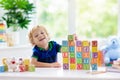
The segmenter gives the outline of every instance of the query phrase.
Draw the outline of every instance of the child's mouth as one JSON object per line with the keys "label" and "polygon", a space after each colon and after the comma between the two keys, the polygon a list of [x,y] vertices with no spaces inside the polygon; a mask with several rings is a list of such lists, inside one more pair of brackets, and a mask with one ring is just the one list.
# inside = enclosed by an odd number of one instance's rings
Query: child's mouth
{"label": "child's mouth", "polygon": [[45,39],[46,38],[43,38],[38,41],[41,41]]}

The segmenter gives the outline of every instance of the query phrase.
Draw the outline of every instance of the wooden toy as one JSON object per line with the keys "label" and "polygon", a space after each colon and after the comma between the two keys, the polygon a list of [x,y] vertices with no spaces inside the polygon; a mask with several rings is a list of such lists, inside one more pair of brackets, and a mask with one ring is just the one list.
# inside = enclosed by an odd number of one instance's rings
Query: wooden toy
{"label": "wooden toy", "polygon": [[6,62],[6,58],[4,58],[2,59],[2,63],[4,66],[4,71],[8,71],[8,66]]}
{"label": "wooden toy", "polygon": [[4,71],[8,71],[8,66],[6,65],[4,65]]}
{"label": "wooden toy", "polygon": [[62,46],[62,52],[68,52],[69,50],[70,49],[66,46]]}
{"label": "wooden toy", "polygon": [[97,63],[99,67],[104,66],[105,66],[104,63],[104,57],[102,51],[98,51],[98,57],[97,61],[99,61]]}
{"label": "wooden toy", "polygon": [[18,71],[17,70],[17,63],[15,57],[14,57],[9,60],[11,61],[8,61],[8,70],[14,72]]}
{"label": "wooden toy", "polygon": [[69,68],[69,63],[64,63],[63,61],[63,68],[64,70],[68,70]]}
{"label": "wooden toy", "polygon": [[5,71],[10,71],[15,72],[17,69],[17,64],[15,58],[14,57],[12,58],[4,58],[3,57],[2,62],[4,66]]}
{"label": "wooden toy", "polygon": [[27,70],[24,69],[26,69],[24,64],[23,63],[23,59],[21,58],[19,58],[18,66],[19,70],[19,72],[23,72]]}
{"label": "wooden toy", "polygon": [[35,70],[35,66],[31,64],[30,66],[29,64],[29,70],[30,72],[34,72]]}
{"label": "wooden toy", "polygon": [[23,72],[27,70],[25,70],[25,65],[21,64],[19,66],[19,72]]}
{"label": "wooden toy", "polygon": [[62,42],[62,46],[68,46],[68,41],[67,40],[63,40]]}
{"label": "wooden toy", "polygon": [[26,65],[30,65],[30,60],[28,59],[24,59],[23,64]]}
{"label": "wooden toy", "polygon": [[72,63],[70,65],[70,70],[76,70],[76,64]]}
{"label": "wooden toy", "polygon": [[92,60],[91,65],[92,71],[97,71],[98,67],[98,62],[97,64],[98,56],[98,52],[97,45],[97,41],[92,41],[92,57],[91,62]]}
{"label": "wooden toy", "polygon": [[79,47],[83,46],[82,45],[82,42],[79,40],[76,41],[76,46]]}
{"label": "wooden toy", "polygon": [[2,65],[0,65],[0,72],[4,72],[4,66]]}
{"label": "wooden toy", "polygon": [[98,44],[97,40],[87,41],[89,40],[75,40],[74,35],[68,35],[68,39],[67,41],[65,40],[62,41],[62,47],[63,51],[62,49],[63,61],[63,69],[66,70],[89,70],[94,71],[92,72],[98,71],[98,66],[102,66],[103,62],[103,56],[101,52],[101,51],[98,50]]}
{"label": "wooden toy", "polygon": [[[27,71],[34,72],[35,70],[35,66],[32,64],[30,64],[30,60],[28,59],[19,58],[19,60],[16,60],[14,56],[13,58],[4,58],[2,59],[3,67],[4,67],[4,71],[13,72],[23,72]],[[3,69],[1,68],[0,70],[2,71]]]}
{"label": "wooden toy", "polygon": [[68,35],[68,40],[71,41],[75,40],[75,39],[74,35]]}
{"label": "wooden toy", "polygon": [[68,54],[69,51],[68,42],[69,41],[65,40],[63,41],[62,42],[62,50],[63,62],[63,68],[64,70],[68,70],[69,68],[69,54],[68,56],[69,52]]}

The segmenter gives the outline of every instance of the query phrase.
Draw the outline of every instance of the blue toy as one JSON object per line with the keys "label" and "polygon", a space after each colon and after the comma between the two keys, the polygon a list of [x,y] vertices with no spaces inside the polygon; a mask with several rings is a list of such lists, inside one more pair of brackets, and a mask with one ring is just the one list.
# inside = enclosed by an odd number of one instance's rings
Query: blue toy
{"label": "blue toy", "polygon": [[104,60],[105,64],[113,63],[113,61],[118,59],[119,57],[120,59],[120,39],[119,41],[118,37],[114,37],[116,36],[109,38],[108,43],[104,49],[102,50],[104,53]]}

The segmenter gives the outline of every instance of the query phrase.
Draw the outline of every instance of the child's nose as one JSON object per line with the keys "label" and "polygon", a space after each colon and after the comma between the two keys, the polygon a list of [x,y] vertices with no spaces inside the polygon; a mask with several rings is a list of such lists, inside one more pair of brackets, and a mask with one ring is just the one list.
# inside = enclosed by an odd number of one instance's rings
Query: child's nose
{"label": "child's nose", "polygon": [[42,34],[39,34],[39,37],[42,37]]}

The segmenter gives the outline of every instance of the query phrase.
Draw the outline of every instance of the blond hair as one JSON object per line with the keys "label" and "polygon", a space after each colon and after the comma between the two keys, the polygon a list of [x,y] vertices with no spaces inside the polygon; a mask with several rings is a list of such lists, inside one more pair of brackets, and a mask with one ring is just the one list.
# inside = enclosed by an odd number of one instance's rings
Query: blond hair
{"label": "blond hair", "polygon": [[49,35],[45,27],[43,26],[38,25],[34,27],[30,30],[30,31],[28,35],[30,43],[33,45],[35,45],[33,40],[33,36],[32,33],[38,29],[43,29],[47,35],[50,40]]}

